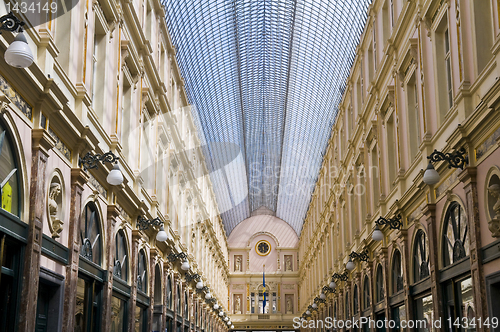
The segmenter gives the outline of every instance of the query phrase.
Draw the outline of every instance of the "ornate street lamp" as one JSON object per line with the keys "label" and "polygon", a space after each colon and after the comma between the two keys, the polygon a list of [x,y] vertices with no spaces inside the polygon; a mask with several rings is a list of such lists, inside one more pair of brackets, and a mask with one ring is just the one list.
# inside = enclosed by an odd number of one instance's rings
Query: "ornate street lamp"
{"label": "ornate street lamp", "polygon": [[425,172],[423,178],[424,183],[431,185],[438,183],[440,179],[439,173],[435,169],[432,162],[444,161],[448,161],[448,168],[458,168],[462,169],[468,163],[468,159],[465,148],[460,148],[460,149],[450,153],[446,153],[446,154],[436,150],[433,151],[430,156],[426,157],[429,159],[429,163]]}
{"label": "ornate street lamp", "polygon": [[107,182],[112,185],[120,185],[123,181],[123,175],[119,168],[118,163],[119,158],[110,151],[103,154],[97,154],[93,155],[89,152],[82,158],[79,159],[79,166],[83,168],[86,172],[89,169],[97,168],[100,161],[103,165],[106,163],[114,163],[113,168],[107,177]]}
{"label": "ornate street lamp", "polygon": [[[196,273],[197,274],[192,274],[186,273],[185,276],[185,280],[188,282],[190,282],[194,280],[200,279],[201,277],[200,275]],[[202,285],[201,288],[203,287]]]}
{"label": "ornate street lamp", "polygon": [[190,266],[187,258],[187,254],[183,253],[185,252],[181,252],[178,254],[172,253],[167,256],[167,257],[170,262],[174,262],[178,260],[178,259],[182,259],[183,261],[181,268],[182,270],[186,271],[190,269]]}
{"label": "ornate street lamp", "polygon": [[346,265],[346,269],[350,270],[350,271],[354,270],[355,266],[353,260],[358,259],[365,262],[369,260],[368,250],[365,250],[360,253],[357,253],[353,251],[349,256],[350,257],[348,262]]}
{"label": "ornate street lamp", "polygon": [[348,279],[348,273],[347,271],[343,271],[345,272],[341,274],[335,273],[332,276],[332,282],[330,282],[330,288],[335,289],[336,287],[335,279],[336,280],[347,281]]}
{"label": "ornate street lamp", "polygon": [[17,34],[13,42],[9,46],[5,52],[4,57],[6,63],[13,67],[20,68],[25,68],[30,66],[34,62],[34,57],[28,44],[23,32],[23,27],[25,23],[17,18],[12,12],[0,17],[0,35],[2,30],[17,32]]}
{"label": "ornate street lamp", "polygon": [[381,241],[383,238],[383,234],[379,227],[380,226],[388,225],[390,229],[395,229],[393,230],[400,229],[402,226],[402,222],[401,220],[402,218],[400,214],[397,215],[392,218],[388,219],[387,219],[381,216],[375,221],[376,225],[374,231],[372,235],[372,239],[375,241]]}
{"label": "ornate street lamp", "polygon": [[150,226],[155,227],[160,227],[160,229],[156,236],[156,240],[160,242],[164,242],[168,239],[168,235],[165,231],[164,229],[163,222],[160,218],[157,217],[149,220],[141,216],[138,216],[137,223],[137,229],[141,230],[145,230],[149,228]]}

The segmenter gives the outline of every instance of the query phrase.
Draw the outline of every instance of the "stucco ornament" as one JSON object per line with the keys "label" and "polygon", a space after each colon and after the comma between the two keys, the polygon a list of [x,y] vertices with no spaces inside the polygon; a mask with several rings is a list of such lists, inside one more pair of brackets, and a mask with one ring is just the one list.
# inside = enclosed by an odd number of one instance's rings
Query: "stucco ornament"
{"label": "stucco ornament", "polygon": [[61,184],[54,182],[50,186],[49,196],[48,200],[49,222],[49,228],[52,234],[52,238],[58,238],[63,229],[62,227],[63,223],[58,216],[58,213],[60,209],[60,203],[58,203],[58,199],[61,193]]}
{"label": "stucco ornament", "polygon": [[500,185],[496,184],[492,184],[492,185],[488,187],[489,196],[490,195],[496,199],[496,203],[494,204],[492,208],[495,214],[492,219],[488,221],[488,227],[493,237],[500,237]]}

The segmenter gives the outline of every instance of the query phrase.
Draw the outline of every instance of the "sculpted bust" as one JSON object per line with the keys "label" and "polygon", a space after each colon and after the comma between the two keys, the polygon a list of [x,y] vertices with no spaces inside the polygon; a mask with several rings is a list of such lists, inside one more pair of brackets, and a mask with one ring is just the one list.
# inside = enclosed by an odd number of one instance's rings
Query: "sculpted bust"
{"label": "sculpted bust", "polygon": [[496,203],[493,205],[492,210],[493,210],[495,214],[492,218],[492,219],[488,221],[488,227],[492,235],[492,237],[500,237],[500,185],[498,184],[493,184],[488,187],[489,196],[490,195],[496,199]]}
{"label": "sculpted bust", "polygon": [[48,200],[49,222],[50,229],[52,233],[52,238],[58,238],[59,234],[62,230],[63,223],[58,217],[59,206],[57,202],[57,199],[61,192],[61,185],[58,183],[51,183],[50,188]]}

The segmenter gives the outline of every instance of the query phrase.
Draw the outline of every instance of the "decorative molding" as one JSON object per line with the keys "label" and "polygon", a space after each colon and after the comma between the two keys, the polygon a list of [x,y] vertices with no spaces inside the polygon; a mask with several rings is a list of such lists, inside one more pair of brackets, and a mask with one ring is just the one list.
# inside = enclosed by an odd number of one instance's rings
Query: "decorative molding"
{"label": "decorative molding", "polygon": [[24,99],[7,81],[3,76],[0,76],[0,90],[10,99],[13,104],[17,106],[26,117],[31,121],[33,116],[32,113],[32,107]]}
{"label": "decorative molding", "polygon": [[69,161],[71,161],[71,151],[62,141],[57,134],[53,131],[51,127],[49,125],[48,131],[49,135],[55,140],[55,148],[61,152],[65,158]]}
{"label": "decorative molding", "polygon": [[104,197],[107,198],[107,190],[100,184],[98,180],[94,178],[92,174],[88,173],[89,177],[89,179],[88,183],[90,183],[98,192],[100,194]]}

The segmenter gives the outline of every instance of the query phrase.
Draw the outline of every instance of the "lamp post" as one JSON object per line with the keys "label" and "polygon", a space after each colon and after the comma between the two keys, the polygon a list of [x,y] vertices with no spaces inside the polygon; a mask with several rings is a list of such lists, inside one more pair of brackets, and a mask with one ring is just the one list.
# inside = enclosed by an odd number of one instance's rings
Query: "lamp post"
{"label": "lamp post", "polygon": [[383,238],[383,234],[379,227],[380,226],[388,225],[390,229],[395,229],[393,230],[400,229],[402,226],[402,222],[401,220],[402,218],[400,214],[397,215],[392,218],[388,219],[387,219],[381,216],[375,221],[376,225],[374,231],[372,235],[372,239],[375,241],[381,241]]}
{"label": "lamp post", "polygon": [[149,228],[150,226],[155,227],[160,227],[160,229],[156,236],[156,240],[160,242],[164,242],[168,239],[168,235],[165,231],[164,229],[163,222],[160,218],[157,217],[149,220],[141,216],[138,216],[137,223],[137,229],[142,230],[140,231],[145,230]]}
{"label": "lamp post", "polygon": [[4,57],[6,63],[13,67],[20,68],[25,68],[30,66],[34,62],[34,57],[28,44],[23,32],[23,27],[25,23],[17,18],[11,11],[9,13],[0,17],[0,35],[2,30],[14,32],[18,32],[13,42],[9,46],[5,52]]}
{"label": "lamp post", "polygon": [[346,265],[346,269],[350,270],[350,271],[354,270],[355,266],[353,260],[358,259],[365,262],[369,260],[368,250],[365,250],[360,253],[352,252],[349,254],[349,258],[350,257],[348,262]]}
{"label": "lamp post", "polygon": [[80,167],[81,167],[86,171],[89,169],[97,168],[100,161],[103,165],[106,163],[114,163],[113,168],[107,177],[107,182],[112,185],[120,185],[123,181],[123,175],[119,168],[118,163],[119,157],[118,157],[110,151],[103,154],[98,154],[92,155],[89,151],[83,158],[79,158],[78,162]]}
{"label": "lamp post", "polygon": [[432,162],[444,161],[448,161],[448,168],[458,168],[462,169],[468,163],[468,159],[465,148],[460,148],[460,149],[450,153],[443,153],[435,149],[427,158],[429,161],[427,168],[424,174],[423,179],[424,183],[431,185],[438,183],[440,179],[439,173],[435,169]]}

